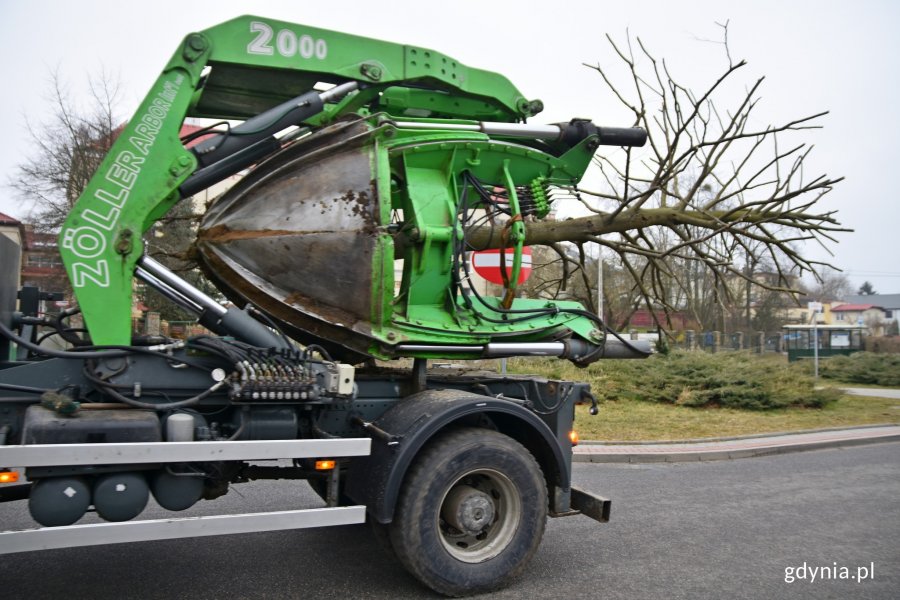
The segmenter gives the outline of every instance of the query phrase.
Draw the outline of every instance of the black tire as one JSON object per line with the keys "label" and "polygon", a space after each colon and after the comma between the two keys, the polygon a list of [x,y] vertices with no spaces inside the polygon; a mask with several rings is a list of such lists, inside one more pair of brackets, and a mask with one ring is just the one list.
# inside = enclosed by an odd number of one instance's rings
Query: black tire
{"label": "black tire", "polygon": [[492,430],[468,428],[451,431],[430,442],[415,461],[406,478],[390,530],[391,543],[401,563],[422,582],[439,593],[455,596],[484,592],[502,587],[523,570],[539,546],[544,531],[548,508],[546,485],[541,470],[531,454],[515,440]]}

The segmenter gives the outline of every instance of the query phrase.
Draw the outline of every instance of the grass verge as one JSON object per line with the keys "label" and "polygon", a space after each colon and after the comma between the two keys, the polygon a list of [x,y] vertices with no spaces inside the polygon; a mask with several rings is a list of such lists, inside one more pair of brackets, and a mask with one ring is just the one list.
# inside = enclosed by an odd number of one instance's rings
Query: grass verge
{"label": "grass verge", "polygon": [[601,361],[583,370],[561,360],[509,360],[510,371],[590,383],[594,394],[602,401],[599,415],[591,418],[585,405],[577,408],[576,427],[582,440],[619,440],[642,441],[722,437],[900,422],[900,400],[843,395],[822,379],[818,384],[800,367],[789,365],[783,356],[760,357],[746,353],[713,355],[681,353],[670,357],[656,357],[643,361]]}
{"label": "grass verge", "polygon": [[576,410],[576,428],[582,440],[624,440],[635,441],[674,440],[745,435],[900,422],[900,400],[846,395],[824,408],[788,408],[765,411],[752,411],[724,408],[696,408],[634,400],[607,401],[601,405],[599,414],[593,417],[588,414],[586,406],[578,406]]}

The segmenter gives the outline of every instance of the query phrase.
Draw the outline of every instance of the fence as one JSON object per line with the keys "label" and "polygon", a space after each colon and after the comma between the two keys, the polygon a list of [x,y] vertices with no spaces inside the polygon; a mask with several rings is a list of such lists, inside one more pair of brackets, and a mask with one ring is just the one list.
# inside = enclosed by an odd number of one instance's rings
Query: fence
{"label": "fence", "polygon": [[[750,350],[759,353],[780,353],[784,351],[783,332],[743,331],[726,333],[717,331],[703,331],[686,330],[678,332],[673,332],[674,340],[670,338],[668,342],[671,348],[712,352],[723,352],[743,350]],[[657,334],[639,333],[632,331],[626,336],[635,339],[645,339],[655,342],[659,339]]]}

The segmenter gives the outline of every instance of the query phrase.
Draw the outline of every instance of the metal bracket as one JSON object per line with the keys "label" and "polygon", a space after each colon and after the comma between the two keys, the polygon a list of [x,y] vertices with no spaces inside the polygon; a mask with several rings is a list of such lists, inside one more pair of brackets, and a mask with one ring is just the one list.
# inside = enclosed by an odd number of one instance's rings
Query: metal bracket
{"label": "metal bracket", "polygon": [[573,486],[571,489],[571,497],[570,506],[574,509],[579,511],[583,514],[601,523],[606,523],[609,521],[611,509],[611,500],[580,489]]}
{"label": "metal bracket", "polygon": [[414,358],[411,373],[412,385],[412,389],[411,393],[417,393],[425,390],[427,386],[427,359],[421,358]]}

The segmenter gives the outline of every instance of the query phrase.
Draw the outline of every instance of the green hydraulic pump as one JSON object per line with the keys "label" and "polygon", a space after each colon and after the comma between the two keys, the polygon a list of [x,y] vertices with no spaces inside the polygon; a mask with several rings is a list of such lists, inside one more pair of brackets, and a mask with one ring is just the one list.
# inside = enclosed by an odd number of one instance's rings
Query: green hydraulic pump
{"label": "green hydraulic pump", "polygon": [[[600,321],[577,303],[515,297],[529,221],[547,217],[554,188],[577,185],[599,145],[641,146],[647,137],[641,128],[606,128],[581,120],[547,126],[525,122],[544,108],[539,100],[527,100],[504,76],[468,67],[436,51],[246,15],[185,38],[72,210],[59,236],[62,255],[94,345],[129,345],[132,290],[135,276],[199,317],[200,322],[214,331],[262,347],[286,343],[240,308],[251,304],[298,342],[319,344],[345,362],[403,357],[468,359],[536,354],[562,356],[583,364],[604,356],[642,355],[645,349],[613,338]],[[143,234],[176,203],[223,182],[240,178],[208,209],[199,228],[196,247],[202,269],[236,307],[229,307],[196,289],[144,253]],[[506,289],[500,298],[477,292],[470,273],[471,231],[492,227],[490,246],[510,249]],[[217,124],[179,140],[186,117],[216,119]]]}

